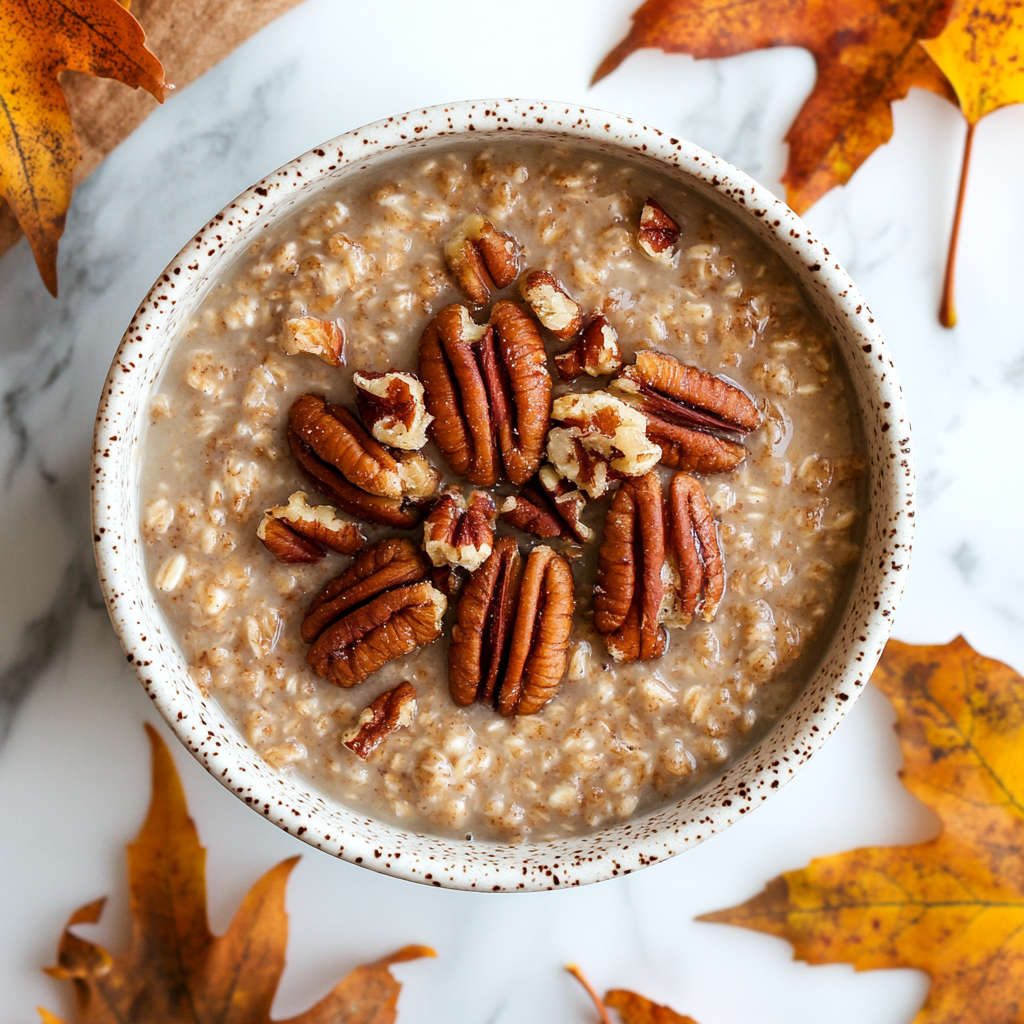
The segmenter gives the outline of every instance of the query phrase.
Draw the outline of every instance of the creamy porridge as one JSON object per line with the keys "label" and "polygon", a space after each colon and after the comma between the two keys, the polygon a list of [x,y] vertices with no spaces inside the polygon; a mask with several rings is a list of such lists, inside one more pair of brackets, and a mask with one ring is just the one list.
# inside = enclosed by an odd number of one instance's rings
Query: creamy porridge
{"label": "creamy porridge", "polygon": [[[659,175],[577,147],[520,143],[411,154],[347,176],[333,191],[269,229],[213,288],[177,342],[150,411],[142,478],[143,525],[150,580],[199,686],[227,709],[250,744],[279,771],[295,772],[353,808],[413,830],[488,841],[546,840],[618,822],[704,784],[766,732],[810,675],[842,609],[859,552],[865,488],[851,395],[829,333],[780,261],[729,215]],[[373,557],[382,565],[424,566],[397,581],[419,619],[394,631],[405,652],[393,658],[366,647],[312,620],[338,595],[313,600],[340,573],[343,593]],[[330,431],[361,430],[391,442],[374,464],[374,524],[346,511],[330,481],[351,490],[336,470],[310,471]],[[489,383],[487,345],[505,360],[505,416],[486,387],[482,419],[458,364],[455,340]],[[411,393],[426,383],[416,422],[377,432],[391,370]],[[540,592],[534,620],[506,622],[510,648],[496,641],[498,595],[474,620],[473,601],[500,592],[515,560],[523,582],[507,601],[513,619]],[[316,562],[281,562],[270,551],[281,528],[288,542]],[[441,394],[436,374],[459,379],[453,396]],[[517,658],[526,661],[516,687],[507,679]],[[544,345],[516,349],[518,332]],[[441,521],[466,525],[457,539]],[[543,425],[526,411],[543,404]]]}

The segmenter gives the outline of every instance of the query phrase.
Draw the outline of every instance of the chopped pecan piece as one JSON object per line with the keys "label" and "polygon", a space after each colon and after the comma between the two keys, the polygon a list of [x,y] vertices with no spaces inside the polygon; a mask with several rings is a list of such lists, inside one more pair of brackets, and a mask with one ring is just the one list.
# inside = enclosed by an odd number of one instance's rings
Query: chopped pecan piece
{"label": "chopped pecan piece", "polygon": [[333,466],[319,458],[310,446],[289,427],[287,434],[288,441],[294,456],[303,474],[311,484],[330,497],[335,504],[350,514],[365,521],[405,529],[413,528],[422,518],[424,507],[418,500],[387,498],[371,495],[352,484]]}
{"label": "chopped pecan piece", "polygon": [[535,474],[540,464],[549,421],[552,385],[543,341],[533,321],[519,305],[510,301],[496,303],[490,316],[491,334],[485,334],[480,341],[482,369],[506,475],[513,484],[522,485]]}
{"label": "chopped pecan piece", "polygon": [[427,411],[434,418],[430,432],[452,470],[479,486],[493,486],[499,476],[493,426],[487,394],[474,345],[491,329],[474,323],[465,307],[454,304],[441,310],[427,326],[419,343],[419,375],[424,388]]}
{"label": "chopped pecan piece", "polygon": [[725,568],[715,522],[710,504],[699,481],[684,473],[676,473],[673,478],[670,490],[671,541],[679,576],[679,610],[688,622],[696,612],[700,593],[704,590],[704,601],[701,613],[706,622],[713,621],[725,591]]}
{"label": "chopped pecan piece", "polygon": [[367,759],[388,736],[399,729],[411,725],[417,710],[415,691],[409,682],[403,681],[395,687],[383,693],[362,712],[354,728],[343,736],[341,743],[363,760]]}
{"label": "chopped pecan piece", "polygon": [[584,543],[592,537],[592,531],[580,520],[586,504],[585,494],[560,477],[551,465],[541,467],[535,479],[522,487],[518,495],[504,499],[501,506],[501,518],[510,525],[544,539],[559,537]]}
{"label": "chopped pecan piece", "polygon": [[582,394],[570,393],[557,397],[552,408],[552,418],[563,425],[552,428],[548,435],[547,456],[558,472],[593,498],[601,498],[613,478],[642,476],[653,468],[662,456],[661,448],[647,438],[647,421],[641,412],[606,391],[596,391]]}
{"label": "chopped pecan piece", "polygon": [[391,538],[376,543],[357,555],[348,569],[329,583],[313,601],[300,629],[303,640],[311,644],[306,660],[317,675],[346,688],[361,682],[386,663],[434,640],[441,634],[443,616],[447,603],[444,595],[425,580],[430,566],[408,539]]}
{"label": "chopped pecan piece", "polygon": [[403,450],[412,451],[421,449],[427,442],[427,428],[434,419],[426,410],[422,383],[411,373],[391,371],[386,373],[372,372],[353,374],[358,409],[361,419],[373,437],[383,444]]}
{"label": "chopped pecan piece", "polygon": [[660,479],[655,471],[637,480],[624,482],[615,495],[606,517],[604,535],[598,558],[598,576],[594,591],[595,626],[604,635],[607,651],[619,661],[647,660],[662,656],[667,646],[667,635],[662,626],[666,591],[665,580],[666,559],[664,506]]}
{"label": "chopped pecan piece", "polygon": [[549,547],[538,547],[530,554],[524,570],[516,541],[507,537],[498,541],[489,559],[476,571],[464,587],[449,650],[449,683],[453,698],[461,706],[477,700],[496,704],[503,715],[535,713],[556,694],[568,661],[568,642],[574,608],[573,580],[569,564]]}
{"label": "chopped pecan piece", "polygon": [[556,355],[554,359],[558,374],[563,380],[572,381],[584,373],[594,377],[613,374],[622,368],[623,358],[616,331],[603,315],[596,315],[587,325],[583,332],[570,349]]}
{"label": "chopped pecan piece", "polygon": [[467,218],[445,247],[445,257],[450,270],[469,301],[474,305],[484,305],[489,299],[492,289],[506,287],[515,280],[519,269],[519,246],[511,235],[499,231],[488,221],[477,213]]}
{"label": "chopped pecan piece", "polygon": [[332,506],[309,506],[305,492],[297,491],[290,496],[287,505],[272,507],[266,511],[257,529],[257,537],[278,560],[285,563],[315,563],[321,561],[328,549],[345,554],[352,554],[364,545],[365,539],[356,524],[338,519]]}
{"label": "chopped pecan piece", "polygon": [[491,553],[493,544],[493,526],[496,515],[495,503],[487,492],[473,491],[468,504],[459,490],[448,490],[438,501],[424,522],[423,547],[434,566],[460,566],[470,571],[477,569]]}
{"label": "chopped pecan piece", "polygon": [[348,481],[368,494],[386,498],[425,497],[436,491],[438,477],[425,458],[417,453],[405,453],[395,456],[370,436],[352,414],[319,396],[308,393],[297,397],[290,411],[289,425],[296,435],[307,444],[320,459],[335,467]]}
{"label": "chopped pecan piece", "polygon": [[582,315],[579,305],[573,300],[559,280],[547,270],[535,270],[526,274],[520,284],[520,293],[541,325],[563,342],[578,334],[582,324]]}
{"label": "chopped pecan piece", "polygon": [[693,472],[719,472],[733,469],[745,459],[744,447],[731,439],[714,436],[713,431],[745,435],[760,426],[761,416],[750,397],[736,385],[660,352],[644,351],[637,354],[635,365],[626,368],[610,385],[611,390],[641,410],[648,420],[648,435],[662,446],[665,465]]}
{"label": "chopped pecan piece", "polygon": [[674,249],[680,234],[679,225],[670,217],[659,203],[649,197],[645,202],[641,214],[637,239],[638,246],[646,255],[657,262],[667,266],[671,266]]}
{"label": "chopped pecan piece", "polygon": [[286,354],[293,355],[301,353],[309,353],[317,356],[329,364],[338,367],[344,365],[344,333],[338,323],[311,317],[302,317],[286,320],[283,325],[284,331],[281,337],[281,347]]}

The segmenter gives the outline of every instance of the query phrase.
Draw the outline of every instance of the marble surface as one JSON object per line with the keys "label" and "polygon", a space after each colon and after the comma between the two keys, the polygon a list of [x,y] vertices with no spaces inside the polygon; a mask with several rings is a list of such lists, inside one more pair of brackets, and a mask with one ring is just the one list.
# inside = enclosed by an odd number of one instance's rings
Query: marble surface
{"label": "marble surface", "polygon": [[[416,106],[471,96],[514,95],[560,99],[613,109],[691,139],[736,163],[777,192],[785,158],[781,137],[814,81],[809,55],[789,48],[707,63],[649,52],[636,55],[608,80],[588,89],[592,68],[626,30],[631,4],[622,0],[522,0],[514,12],[458,0],[440,2],[308,0],[158,111],[76,193],[60,254],[61,298],[46,295],[24,244],[0,260],[0,510],[0,795],[0,1012],[10,1022],[33,1020],[35,1004],[71,1011],[64,988],[42,975],[69,910],[106,892],[112,899],[95,935],[119,948],[128,938],[123,846],[138,828],[148,796],[148,757],[141,721],[156,719],[120,650],[98,595],[89,541],[87,475],[92,420],[102,380],[124,327],[155,277],[195,229],[245,187],[286,160],[345,129]],[[289,889],[289,964],[275,1004],[278,1017],[299,1012],[354,963],[412,941],[434,944],[440,959],[402,966],[402,1021],[470,1024],[592,1020],[592,1013],[560,965],[577,960],[599,987],[634,987],[710,1024],[909,1022],[927,990],[923,974],[795,964],[785,942],[736,929],[693,922],[693,915],[743,901],[779,872],[855,845],[917,841],[934,833],[935,821],[900,787],[891,707],[870,689],[829,744],[789,786],[751,817],[673,862],[580,891],[497,897],[430,890],[380,876],[310,850],[245,808],[174,747],[209,860],[212,924],[221,930],[252,880],[284,856],[303,854]],[[946,332],[934,320],[965,126],[957,111],[933,96],[916,91],[896,107],[894,140],[871,157],[850,186],[827,195],[806,217],[868,296],[893,349],[914,420],[920,492],[917,551],[895,635],[911,642],[943,642],[962,632],[979,650],[1024,668],[1024,532],[1013,528],[1024,498],[1016,431],[1024,427],[1024,323],[1011,298],[1019,292],[1024,209],[1012,186],[1024,159],[1024,107],[992,114],[979,128],[962,238],[959,280],[960,327]]]}

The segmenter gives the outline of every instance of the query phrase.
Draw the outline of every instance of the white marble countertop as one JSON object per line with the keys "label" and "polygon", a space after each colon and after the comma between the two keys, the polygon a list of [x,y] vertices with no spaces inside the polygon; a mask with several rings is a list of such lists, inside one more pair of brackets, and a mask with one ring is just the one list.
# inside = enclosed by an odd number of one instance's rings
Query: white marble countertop
{"label": "white marble countertop", "polygon": [[[35,1004],[70,1012],[69,992],[43,975],[69,910],[104,893],[112,897],[97,936],[119,948],[128,940],[124,844],[136,833],[148,798],[148,753],[141,722],[156,719],[112,632],[96,586],[88,529],[88,451],[98,392],[123,329],[154,279],[195,229],[244,188],[291,157],[347,129],[410,108],[471,96],[535,96],[610,108],[695,141],[737,164],[777,192],[786,154],[781,138],[814,80],[810,55],[790,48],[707,63],[645,51],[592,90],[586,85],[601,56],[626,32],[630,0],[523,0],[510,12],[461,0],[307,1],[160,109],[77,191],[60,253],[61,298],[48,298],[24,244],[0,261],[0,388],[3,394],[0,571],[0,1013],[9,1022],[35,1020]],[[593,1020],[581,993],[560,966],[577,960],[599,987],[632,987],[708,1024],[909,1022],[927,990],[923,974],[795,964],[785,942],[741,930],[693,922],[693,915],[741,902],[774,876],[818,856],[861,845],[916,841],[933,833],[934,820],[895,779],[900,759],[888,703],[870,688],[833,739],[789,786],[754,814],[690,853],[627,878],[568,892],[492,897],[422,888],[333,860],[276,829],[221,788],[170,738],[209,859],[212,926],[222,930],[251,881],[282,857],[304,854],[289,886],[289,964],[275,1004],[277,1017],[304,1010],[351,966],[411,941],[432,944],[440,959],[403,966],[402,1022],[466,1024]],[[989,116],[978,131],[961,246],[957,329],[944,332],[935,316],[965,128],[959,113],[933,95],[916,91],[895,110],[896,134],[846,186],[821,200],[806,219],[845,264],[873,306],[893,350],[912,414],[920,485],[917,551],[895,635],[914,642],[944,642],[961,632],[982,652],[1024,667],[1024,531],[1012,527],[1024,502],[1016,429],[1024,429],[1024,319],[1011,300],[1021,287],[1024,208],[1015,189],[1024,157],[1024,107]]]}

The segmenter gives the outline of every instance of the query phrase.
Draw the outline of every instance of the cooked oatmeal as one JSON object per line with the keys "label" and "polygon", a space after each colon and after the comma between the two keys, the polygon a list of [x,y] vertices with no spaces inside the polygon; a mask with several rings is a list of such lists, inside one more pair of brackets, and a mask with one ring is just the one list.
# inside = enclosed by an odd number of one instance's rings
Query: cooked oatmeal
{"label": "cooked oatmeal", "polygon": [[[295,772],[346,805],[408,829],[482,841],[541,841],[616,823],[705,784],[768,730],[809,677],[841,609],[857,557],[864,498],[858,436],[848,385],[829,333],[782,264],[735,219],[659,174],[575,147],[519,143],[404,155],[369,171],[352,171],[330,192],[270,229],[215,285],[177,342],[151,408],[142,475],[143,526],[150,579],[199,686],[223,705],[249,743],[279,771]],[[299,629],[311,599],[352,560],[333,552],[314,565],[278,563],[256,536],[264,512],[305,490],[310,504],[333,504],[303,479],[285,437],[290,406],[307,392],[355,410],[353,372],[416,371],[418,339],[441,308],[464,299],[446,268],[445,245],[473,212],[514,237],[523,249],[523,267],[549,270],[589,317],[600,312],[617,334],[626,365],[650,348],[737,383],[757,405],[761,425],[745,437],[746,459],[735,470],[700,477],[718,526],[727,584],[716,616],[669,630],[666,654],[645,662],[617,663],[595,628],[593,594],[598,549],[611,494],[588,502],[582,517],[593,538],[581,546],[535,538],[498,521],[496,535],[514,534],[524,551],[546,542],[570,556],[576,595],[567,670],[558,695],[537,713],[505,718],[484,704],[455,705],[447,683],[447,648],[459,595],[451,595],[442,639],[387,664],[364,682],[345,690],[313,674]],[[344,745],[371,702],[403,681],[415,689],[416,710],[363,761]],[[681,227],[671,258],[652,259],[637,247],[637,226],[647,196],[655,196]],[[297,318],[335,321],[344,331],[343,367],[306,352]],[[545,333],[555,396],[607,388],[609,377],[585,374],[570,384],[558,379],[552,358],[568,345]],[[360,524],[368,541],[404,535],[419,545],[423,531]],[[421,450],[447,484],[469,485],[452,473],[432,442]],[[504,482],[491,490],[498,505],[518,489]],[[520,299],[515,284],[490,297]]]}

